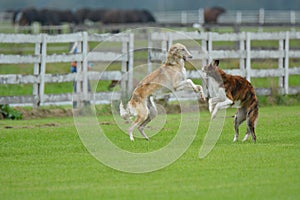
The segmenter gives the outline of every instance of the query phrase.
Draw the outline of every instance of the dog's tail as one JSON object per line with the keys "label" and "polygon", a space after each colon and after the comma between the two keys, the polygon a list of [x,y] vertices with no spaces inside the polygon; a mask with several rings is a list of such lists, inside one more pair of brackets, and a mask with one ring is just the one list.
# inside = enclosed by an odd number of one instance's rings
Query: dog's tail
{"label": "dog's tail", "polygon": [[120,115],[123,119],[128,120],[129,116],[129,112],[125,109],[123,104],[121,100],[120,106],[119,104]]}

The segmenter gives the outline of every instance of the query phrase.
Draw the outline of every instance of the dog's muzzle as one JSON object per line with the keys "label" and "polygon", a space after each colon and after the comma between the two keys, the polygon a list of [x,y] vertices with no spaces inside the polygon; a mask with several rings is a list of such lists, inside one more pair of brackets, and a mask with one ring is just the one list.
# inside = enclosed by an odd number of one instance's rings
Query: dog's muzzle
{"label": "dog's muzzle", "polygon": [[187,56],[189,57],[183,56],[183,60],[186,61],[186,58],[192,59],[192,55]]}

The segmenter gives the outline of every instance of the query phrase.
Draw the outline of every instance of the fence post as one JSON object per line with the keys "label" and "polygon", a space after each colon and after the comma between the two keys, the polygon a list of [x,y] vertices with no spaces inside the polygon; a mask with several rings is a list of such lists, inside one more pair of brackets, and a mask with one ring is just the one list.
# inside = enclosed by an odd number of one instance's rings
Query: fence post
{"label": "fence post", "polygon": [[152,47],[153,49],[152,35],[150,32],[148,35],[148,64],[147,62],[148,66],[148,70],[147,68],[148,71],[147,71],[149,75],[152,71]]}
{"label": "fence post", "polygon": [[251,33],[249,32],[247,32],[246,37],[246,79],[249,81],[251,81]]}
{"label": "fence post", "polygon": [[289,65],[289,32],[286,32],[285,36],[284,49],[284,53],[285,51],[284,56],[284,94],[289,94]]}
{"label": "fence post", "polygon": [[[38,82],[33,84],[33,108],[37,108],[38,107],[40,103],[40,99],[39,92],[40,83]],[[35,51],[34,55],[37,56],[41,56],[42,42],[42,41],[35,44]],[[41,59],[40,62],[34,64],[34,69],[33,73],[35,76],[39,76],[40,73]],[[42,38],[42,36],[41,34],[37,36],[41,38]]]}
{"label": "fence post", "polygon": [[296,23],[296,15],[295,11],[290,11],[290,22],[292,26],[291,31],[296,31],[295,25]]}
{"label": "fence post", "polygon": [[242,22],[242,12],[241,11],[237,11],[236,14],[236,24],[241,24]]}
{"label": "fence post", "polygon": [[[279,42],[279,51],[284,53],[283,55],[283,57],[278,58],[278,67],[279,69],[283,69],[284,67],[284,59],[285,55],[284,54],[285,54],[284,49],[284,39],[280,39]],[[278,85],[281,91],[283,89],[284,83],[284,73],[282,77],[281,75],[279,78],[279,85]]]}
{"label": "fence post", "polygon": [[202,8],[198,10],[198,19],[200,26],[201,28],[205,22],[204,15],[204,8],[203,10]]}
{"label": "fence post", "polygon": [[39,72],[40,83],[39,84],[39,102],[38,106],[44,102],[44,98],[45,80],[44,80],[46,69],[46,65],[47,47],[47,34],[42,34],[41,37],[42,41],[41,52],[41,62]]}
{"label": "fence post", "polygon": [[260,32],[264,31],[263,30],[262,24],[263,26],[265,19],[265,12],[263,8],[260,8],[259,10],[258,23],[260,24],[259,29]]}
{"label": "fence post", "polygon": [[205,34],[201,42],[202,50],[205,56],[204,57],[203,59],[202,57],[202,66],[208,65],[207,64],[208,51],[207,36],[207,32],[203,32],[200,34]]}
{"label": "fence post", "polygon": [[127,100],[130,96],[131,93],[133,89],[133,76],[134,48],[134,35],[135,34],[131,33],[125,36],[128,37],[122,43],[122,54],[123,56],[121,73],[122,72],[121,86],[122,90],[122,97],[120,98]]}
{"label": "fence post", "polygon": [[127,91],[127,95],[130,96],[131,92],[132,94],[133,86],[133,70],[134,54],[134,35],[135,34],[131,33],[129,35],[128,50],[127,48],[128,59],[127,68],[128,74]]}
{"label": "fence post", "polygon": [[37,34],[40,33],[41,26],[40,23],[36,22],[35,22],[31,25],[32,31],[33,34]]}
{"label": "fence post", "polygon": [[81,99],[85,102],[89,102],[90,100],[89,96],[88,79],[88,62],[87,58],[88,52],[88,36],[87,32],[82,32],[82,67],[82,92],[83,98]]}
{"label": "fence post", "polygon": [[163,37],[161,44],[161,47],[162,53],[164,57],[162,58],[162,62],[165,62],[167,57],[168,47],[168,35],[169,34],[165,33],[164,32]]}
{"label": "fence post", "polygon": [[[199,33],[203,35],[203,40],[202,38],[201,45],[203,54],[202,61],[202,66],[206,66],[208,64],[208,60],[207,58],[209,57],[208,48],[208,33],[206,32]],[[207,75],[205,74],[203,78],[203,80],[204,80],[202,84],[205,96],[208,98],[212,97],[211,96],[210,91],[209,93],[209,88],[210,84],[209,83],[209,79]]]}
{"label": "fence post", "polygon": [[172,36],[173,32],[169,32],[167,35],[167,53],[168,51],[172,45],[173,43],[173,34]]}
{"label": "fence post", "polygon": [[242,12],[241,11],[237,11],[236,13],[236,17],[234,27],[233,25],[234,32],[238,33],[239,31],[240,33],[240,26],[242,22]]}
{"label": "fence post", "polygon": [[181,24],[187,24],[187,12],[186,11],[182,11],[181,14]]}
{"label": "fence post", "polygon": [[123,54],[121,69],[122,78],[121,79],[121,86],[122,90],[121,93],[121,97],[122,99],[127,101],[128,96],[127,93],[127,88],[128,74],[127,67],[128,53],[127,55],[128,47],[128,43],[127,41],[123,41],[122,44],[122,56]]}
{"label": "fence post", "polygon": [[241,32],[240,34],[239,32],[240,37],[239,46],[241,58],[240,56],[240,66],[239,66],[241,71],[243,75],[243,77],[245,77],[245,73],[246,75],[245,70],[246,66],[245,65],[246,57],[244,56],[245,54],[246,46],[245,48],[246,44],[246,36],[245,32]]}
{"label": "fence post", "polygon": [[265,15],[264,9],[262,8],[260,8],[259,11],[258,23],[261,25],[265,24],[264,23]]}
{"label": "fence post", "polygon": [[212,61],[212,59],[210,55],[213,48],[212,45],[212,32],[208,32],[208,39],[207,44],[208,54],[208,58],[207,63],[213,62]]}
{"label": "fence post", "polygon": [[212,60],[211,55],[210,57],[210,53],[212,50],[212,38],[211,34],[213,33],[210,32],[206,32],[201,34],[205,34],[204,38],[206,39],[202,39],[202,49],[206,55],[202,59],[202,65],[204,66],[211,62]]}
{"label": "fence post", "polygon": [[[83,93],[82,95],[83,90],[82,86],[82,59],[80,60],[76,60],[77,65],[76,68],[76,78],[74,84],[75,84],[74,87],[76,99],[76,107],[80,108],[82,107]],[[75,53],[82,53],[82,40],[80,41],[78,41],[77,52]]]}

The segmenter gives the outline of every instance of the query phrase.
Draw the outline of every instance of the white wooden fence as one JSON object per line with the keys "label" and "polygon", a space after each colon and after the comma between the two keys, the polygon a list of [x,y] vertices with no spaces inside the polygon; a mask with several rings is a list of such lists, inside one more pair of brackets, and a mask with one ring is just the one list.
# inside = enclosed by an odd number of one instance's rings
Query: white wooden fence
{"label": "white wooden fence", "polygon": [[[207,64],[211,59],[239,59],[239,69],[224,70],[228,73],[245,77],[250,81],[253,78],[279,77],[279,93],[284,94],[295,94],[300,92],[300,87],[289,87],[289,75],[300,75],[300,66],[290,66],[289,59],[294,58],[300,58],[300,49],[290,49],[290,40],[300,40],[300,32],[288,32],[266,33],[252,33],[248,32],[236,33],[222,33],[224,34],[209,32],[200,33],[196,32],[165,32],[163,33],[153,33],[150,35],[148,44],[149,54],[148,71],[152,71],[151,62],[165,59],[167,50],[171,44],[177,41],[183,42],[186,40],[194,40],[201,41],[201,48],[198,47],[196,51],[192,51],[193,59],[197,59],[202,60],[202,66]],[[255,59],[278,59],[278,69],[251,69],[251,62]],[[257,41],[264,41],[266,40],[278,41],[278,49],[262,50],[253,49],[250,42]],[[216,50],[213,46],[213,42],[217,42],[220,41],[226,41],[237,42],[239,46],[237,50]],[[196,79],[206,77],[199,69],[197,72],[188,70],[187,77]],[[256,88],[258,95],[271,95],[271,88]],[[155,42],[160,43],[161,52],[153,51]]]}
{"label": "white wooden fence", "polygon": [[64,32],[72,32],[77,30],[94,31],[100,31],[125,30],[129,28],[135,27],[156,26],[160,27],[173,26],[185,26],[193,24],[197,27],[201,28],[204,24],[206,27],[213,26],[232,26],[237,32],[240,26],[259,26],[261,31],[263,26],[281,26],[289,27],[293,30],[300,25],[300,10],[267,10],[263,9],[255,10],[245,10],[241,11],[237,10],[225,10],[227,11],[218,17],[217,24],[205,24],[204,19],[204,9],[201,8],[197,10],[165,11],[153,12],[155,18],[157,23],[146,24],[142,23],[134,24],[123,24],[97,25],[99,24],[91,25],[78,25],[66,24],[54,26],[42,26],[37,22],[32,23],[30,26],[19,26],[10,24],[13,16],[12,13],[0,12],[0,32],[14,31],[14,33],[19,33],[30,32],[35,34],[45,32],[54,34]]}
{"label": "white wooden fence", "polygon": [[[40,105],[44,105],[48,103],[63,102],[71,102],[72,100],[80,102],[93,100],[101,101],[109,99],[112,95],[107,92],[92,94],[88,91],[88,80],[98,80],[100,76],[102,80],[120,80],[124,92],[132,90],[132,78],[133,54],[134,34],[119,34],[115,35],[105,34],[89,34],[85,32],[80,33],[56,35],[41,34],[37,35],[11,34],[0,34],[0,43],[31,43],[35,44],[35,51],[34,55],[0,55],[0,64],[15,64],[26,63],[34,65],[33,75],[10,74],[0,75],[0,84],[33,84],[33,94],[28,96],[0,96],[0,104],[31,104],[35,107]],[[50,83],[72,82],[76,80],[77,90],[76,94],[69,93],[65,94],[45,94],[45,84]],[[77,73],[65,74],[46,74],[46,63],[72,62],[77,60]],[[122,67],[121,71],[88,72],[88,61],[118,61],[122,62]],[[102,41],[122,42],[120,53],[112,52],[88,52],[88,42],[104,42]],[[47,45],[55,43],[73,43],[80,42],[78,53],[74,54],[73,53],[57,54],[47,55]],[[119,98],[123,94],[114,94],[114,98]],[[128,78],[121,79],[123,74],[127,74]]]}
{"label": "white wooden fence", "polygon": [[[257,24],[261,25],[268,24],[287,24],[292,25],[300,23],[300,11],[294,10],[289,11],[285,10],[268,10],[261,9],[257,10],[245,10],[241,11],[237,10],[226,10],[226,12],[220,15],[217,21],[220,24]],[[177,23],[186,24],[195,23],[204,24],[204,10],[205,9],[201,8],[197,10],[168,11],[162,11],[153,13],[158,23],[174,23],[179,24]]]}
{"label": "white wooden fence", "polygon": [[[36,35],[12,34],[0,34],[0,43],[31,43],[35,44],[35,53],[32,55],[0,55],[0,64],[13,64],[28,63],[34,65],[34,70],[32,75],[11,74],[4,74],[0,75],[0,84],[33,84],[33,94],[26,96],[0,96],[0,104],[30,104],[34,106],[66,102],[70,103],[73,99],[79,102],[86,101],[110,102],[112,97],[116,100],[121,98],[122,92],[113,95],[109,92],[91,93],[88,90],[88,80],[98,80],[100,76],[102,80],[121,80],[121,86],[124,96],[129,95],[127,92],[131,92],[133,88],[133,80],[134,38],[134,34],[118,34],[113,36],[109,34],[89,34],[85,32],[71,34],[53,35],[40,34]],[[300,87],[289,87],[289,75],[300,75],[300,66],[290,66],[289,58],[300,58],[300,49],[290,49],[290,40],[300,40],[300,32],[257,33],[226,33],[222,34],[216,33],[182,32],[168,32],[158,33],[154,32],[149,34],[148,49],[148,72],[152,71],[152,67],[151,63],[156,60],[164,61],[167,50],[171,44],[177,41],[194,40],[199,41],[203,49],[196,51],[192,49],[193,59],[201,60],[200,65],[205,65],[210,59],[238,59],[240,64],[238,69],[225,70],[229,73],[240,75],[246,77],[249,81],[252,78],[279,77],[280,81],[279,86],[279,92],[282,94],[295,94],[300,92]],[[76,60],[79,65],[77,74],[46,74],[46,68],[47,63],[53,63],[64,62],[69,63]],[[56,54],[48,55],[47,50],[47,45],[54,43],[72,43],[75,42],[81,42],[81,50],[76,54]],[[77,92],[74,94],[70,93],[62,94],[45,94],[45,84],[50,83],[73,82],[74,80],[77,84]],[[88,61],[115,61],[117,60],[123,63],[120,71],[88,72]],[[107,41],[121,42],[120,53],[112,52],[88,52],[88,42],[92,41],[96,42]],[[269,58],[278,60],[278,69],[252,69],[251,66],[252,59],[267,59]],[[278,41],[278,49],[262,50],[252,49],[251,41],[274,40]],[[213,44],[217,41],[229,41],[238,43],[238,49],[234,50],[219,50],[215,49]],[[187,71],[187,77],[194,79],[201,79],[205,76],[199,71]],[[267,95],[271,94],[271,88],[257,88],[258,95]],[[159,52],[155,47],[154,43],[159,43]],[[126,78],[121,77],[126,74]]]}

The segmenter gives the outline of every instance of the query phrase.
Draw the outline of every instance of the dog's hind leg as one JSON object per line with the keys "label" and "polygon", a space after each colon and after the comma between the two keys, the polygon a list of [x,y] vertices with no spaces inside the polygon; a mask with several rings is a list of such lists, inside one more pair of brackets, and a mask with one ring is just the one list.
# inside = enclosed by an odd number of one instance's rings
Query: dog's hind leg
{"label": "dog's hind leg", "polygon": [[133,133],[134,129],[138,124],[139,123],[133,123],[131,127],[128,129],[128,133],[131,141],[134,141]]}
{"label": "dog's hind leg", "polygon": [[[142,102],[144,103],[139,103],[135,105],[135,110],[137,114],[136,118],[129,129],[128,130],[129,136],[131,141],[134,141],[133,132],[136,126],[140,127],[147,119],[149,115],[149,110],[146,104],[148,103],[146,102]],[[143,136],[145,137],[144,134]]]}
{"label": "dog's hind leg", "polygon": [[145,134],[144,129],[147,124],[151,121],[150,117],[149,117],[140,125],[139,125],[138,129],[143,137],[147,140],[149,140],[149,137]]}
{"label": "dog's hind leg", "polygon": [[[134,141],[133,132],[136,126],[138,126],[138,130],[140,131],[140,128],[143,123],[147,120],[146,116],[138,116],[134,122],[133,122],[132,126],[128,129],[128,133],[131,141]],[[141,132],[143,136],[147,139],[149,138],[145,135],[145,134]]]}
{"label": "dog's hind leg", "polygon": [[246,135],[243,140],[244,141],[245,141],[249,138],[250,134],[251,134],[253,141],[256,142],[255,125],[258,115],[258,109],[256,108],[257,109],[250,110],[248,114],[247,115],[247,131]]}
{"label": "dog's hind leg", "polygon": [[239,108],[237,111],[236,116],[235,114],[234,121],[235,135],[233,141],[234,142],[236,142],[238,140],[239,132],[239,128],[240,124],[244,122],[246,119],[246,109],[244,108]]}
{"label": "dog's hind leg", "polygon": [[148,98],[147,107],[149,111],[149,114],[150,120],[154,119],[157,115],[158,112],[152,96],[151,96]]}
{"label": "dog's hind leg", "polygon": [[157,109],[153,100],[153,97],[152,96],[148,98],[147,105],[149,112],[149,114],[147,118],[143,123],[139,125],[138,129],[140,132],[145,138],[145,139],[149,140],[148,136],[144,133],[144,129],[149,122],[157,116]]}

